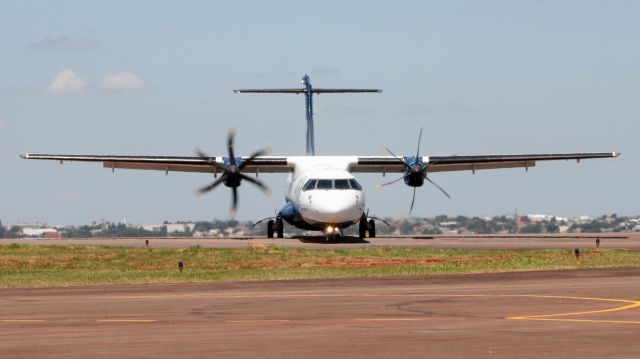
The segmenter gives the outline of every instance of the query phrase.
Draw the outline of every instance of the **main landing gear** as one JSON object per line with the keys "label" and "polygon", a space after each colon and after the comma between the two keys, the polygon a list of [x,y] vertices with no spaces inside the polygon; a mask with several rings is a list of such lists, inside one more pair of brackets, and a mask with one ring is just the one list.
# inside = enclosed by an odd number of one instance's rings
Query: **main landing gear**
{"label": "main landing gear", "polygon": [[375,221],[371,219],[367,221],[367,215],[363,214],[359,222],[359,238],[362,238],[361,239],[366,237],[366,233],[368,230],[369,234],[370,239],[371,238],[375,238],[376,234]]}
{"label": "main landing gear", "polygon": [[283,238],[283,221],[282,217],[278,216],[273,220],[269,220],[267,223],[267,237],[270,238],[274,238],[274,234],[277,234],[277,238]]}

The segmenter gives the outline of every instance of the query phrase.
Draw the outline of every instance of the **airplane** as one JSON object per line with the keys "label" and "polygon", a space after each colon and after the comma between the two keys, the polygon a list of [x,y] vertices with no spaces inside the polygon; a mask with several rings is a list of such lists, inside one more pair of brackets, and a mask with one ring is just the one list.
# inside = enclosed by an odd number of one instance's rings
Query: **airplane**
{"label": "airplane", "polygon": [[[365,205],[364,190],[353,173],[398,173],[401,177],[376,187],[383,187],[402,180],[408,186],[413,187],[413,194],[409,214],[413,210],[417,186],[421,187],[426,181],[434,185],[446,196],[450,195],[427,175],[434,173],[452,171],[471,171],[506,168],[523,168],[527,170],[542,161],[577,160],[619,157],[619,152],[518,154],[496,155],[474,155],[420,156],[421,129],[418,138],[418,146],[415,154],[399,156],[383,145],[389,156],[315,156],[313,116],[313,95],[325,93],[381,93],[380,89],[331,89],[313,88],[309,76],[305,75],[302,80],[303,88],[275,89],[235,89],[234,93],[284,93],[305,95],[306,115],[306,156],[268,156],[266,149],[256,151],[248,156],[236,156],[234,150],[234,130],[229,131],[227,139],[227,156],[210,156],[196,148],[196,156],[187,157],[175,156],[87,155],[21,154],[20,158],[32,160],[52,160],[61,162],[101,162],[104,168],[150,170],[188,172],[212,173],[215,181],[195,191],[199,194],[204,194],[223,184],[232,190],[231,212],[235,214],[238,204],[237,188],[245,181],[253,184],[268,194],[270,189],[256,177],[263,173],[288,173],[284,206],[273,216],[257,222],[267,221],[267,238],[283,237],[285,222],[300,229],[323,232],[327,241],[340,239],[345,228],[357,224],[359,238],[376,237],[376,217],[370,216]],[[246,174],[255,174],[255,178]]]}

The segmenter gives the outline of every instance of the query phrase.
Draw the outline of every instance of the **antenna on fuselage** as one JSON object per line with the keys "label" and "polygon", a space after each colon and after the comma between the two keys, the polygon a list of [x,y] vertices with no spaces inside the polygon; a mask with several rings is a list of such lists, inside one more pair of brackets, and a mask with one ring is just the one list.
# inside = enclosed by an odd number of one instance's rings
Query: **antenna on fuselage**
{"label": "antenna on fuselage", "polygon": [[300,83],[305,87],[301,88],[285,89],[242,89],[234,90],[235,93],[276,93],[305,94],[305,102],[307,126],[306,139],[306,151],[307,155],[315,155],[314,133],[313,112],[313,94],[328,93],[380,93],[383,91],[379,89],[327,89],[313,88],[310,82],[309,76],[305,74]]}

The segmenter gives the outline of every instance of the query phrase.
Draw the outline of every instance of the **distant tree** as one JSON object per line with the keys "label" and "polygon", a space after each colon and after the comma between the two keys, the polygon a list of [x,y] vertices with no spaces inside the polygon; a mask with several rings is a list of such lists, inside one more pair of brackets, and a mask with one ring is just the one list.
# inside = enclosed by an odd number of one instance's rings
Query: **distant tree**
{"label": "distant tree", "polygon": [[549,233],[558,233],[559,231],[559,226],[554,222],[550,222],[546,228],[546,232]]}
{"label": "distant tree", "polygon": [[399,229],[401,234],[404,235],[412,234],[414,225],[410,222],[406,220],[404,220],[401,225]]}
{"label": "distant tree", "polygon": [[5,238],[18,238],[22,236],[22,230],[20,227],[16,226],[13,226],[9,228],[9,230],[5,232]]}
{"label": "distant tree", "polygon": [[436,227],[426,227],[422,230],[422,234],[429,235],[438,235],[443,233]]}
{"label": "distant tree", "polygon": [[529,224],[521,228],[520,228],[519,232],[522,233],[526,234],[541,233],[543,232],[543,227],[540,223],[536,223],[534,224]]}
{"label": "distant tree", "polygon": [[3,225],[2,224],[1,220],[0,223],[0,238],[4,238],[5,234],[5,230],[6,231]]}

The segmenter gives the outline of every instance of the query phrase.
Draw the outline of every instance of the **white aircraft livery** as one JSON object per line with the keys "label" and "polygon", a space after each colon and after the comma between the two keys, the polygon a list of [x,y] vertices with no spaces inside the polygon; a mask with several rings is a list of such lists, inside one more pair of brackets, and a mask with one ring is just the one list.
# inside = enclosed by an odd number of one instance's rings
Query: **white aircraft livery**
{"label": "white aircraft livery", "polygon": [[[422,130],[418,137],[418,149],[414,155],[397,156],[387,148],[388,156],[316,156],[313,131],[313,93],[381,93],[376,89],[317,89],[312,87],[307,75],[302,80],[303,88],[281,89],[251,89],[235,90],[236,93],[280,93],[305,94],[307,129],[307,156],[267,156],[267,150],[259,150],[248,156],[234,156],[234,131],[230,130],[227,141],[228,156],[209,156],[198,149],[194,157],[160,156],[75,155],[39,154],[21,154],[22,159],[87,162],[101,162],[104,167],[112,169],[130,169],[214,173],[215,181],[197,190],[198,193],[205,193],[223,184],[232,190],[232,212],[236,210],[238,202],[237,188],[246,180],[266,192],[270,190],[256,177],[262,173],[288,173],[288,185],[285,197],[285,204],[277,213],[276,217],[266,218],[268,238],[283,237],[284,221],[300,229],[322,231],[328,240],[340,237],[343,229],[359,223],[359,237],[375,237],[375,226],[377,218],[371,217],[366,209],[363,188],[352,174],[357,173],[397,173],[401,175],[398,179],[381,185],[385,186],[401,180],[408,186],[413,187],[413,197],[409,211],[413,210],[416,188],[422,186],[425,180],[435,186],[448,197],[448,193],[427,176],[431,173],[448,171],[477,170],[522,167],[526,169],[533,167],[540,161],[565,160],[576,160],[617,157],[617,152],[504,155],[436,156],[421,156],[419,152]],[[255,174],[256,178],[246,175]]]}

